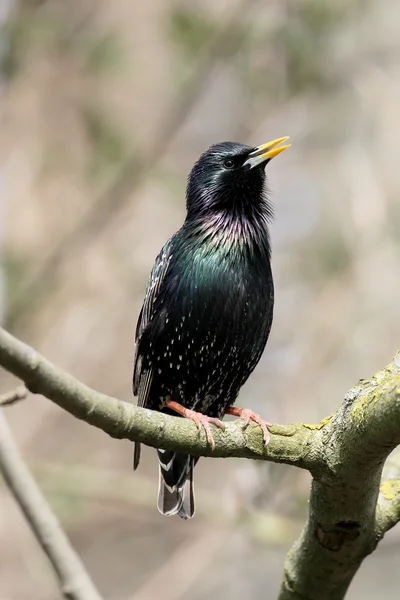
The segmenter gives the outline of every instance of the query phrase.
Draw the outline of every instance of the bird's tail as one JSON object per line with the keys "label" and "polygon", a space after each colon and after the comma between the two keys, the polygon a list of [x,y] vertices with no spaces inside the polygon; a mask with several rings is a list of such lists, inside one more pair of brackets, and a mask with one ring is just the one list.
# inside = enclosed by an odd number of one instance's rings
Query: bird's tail
{"label": "bird's tail", "polygon": [[134,451],[133,470],[135,471],[139,465],[141,453],[141,445],[139,442],[135,442],[134,447]]}
{"label": "bird's tail", "polygon": [[191,456],[162,450],[158,450],[158,455],[160,467],[158,501],[158,509],[161,514],[169,516],[177,514],[184,519],[192,518],[195,512],[195,508],[193,484],[193,470],[197,459]]}

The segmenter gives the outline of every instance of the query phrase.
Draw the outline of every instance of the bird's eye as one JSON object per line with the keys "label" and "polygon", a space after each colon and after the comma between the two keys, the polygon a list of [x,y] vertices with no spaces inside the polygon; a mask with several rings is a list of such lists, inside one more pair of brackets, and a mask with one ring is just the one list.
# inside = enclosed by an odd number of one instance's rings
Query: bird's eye
{"label": "bird's eye", "polygon": [[224,167],[228,169],[230,169],[234,168],[234,161],[230,158],[226,158],[224,161]]}

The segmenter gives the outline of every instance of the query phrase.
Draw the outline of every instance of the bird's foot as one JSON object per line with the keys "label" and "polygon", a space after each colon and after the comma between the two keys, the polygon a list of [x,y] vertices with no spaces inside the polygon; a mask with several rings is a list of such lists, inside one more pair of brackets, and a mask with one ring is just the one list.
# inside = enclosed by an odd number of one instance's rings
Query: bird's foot
{"label": "bird's foot", "polygon": [[184,417],[193,420],[200,432],[202,428],[204,428],[207,440],[213,451],[215,448],[215,444],[210,425],[211,423],[223,430],[225,429],[225,424],[220,419],[208,416],[190,409],[186,408],[180,404],[172,400],[165,400],[165,406]]}
{"label": "bird's foot", "polygon": [[273,424],[266,421],[258,414],[252,411],[251,409],[234,407],[229,407],[224,414],[229,414],[238,417],[244,421],[244,428],[252,421],[256,423],[261,427],[263,434],[264,442],[266,446],[270,439],[270,434],[267,428]]}

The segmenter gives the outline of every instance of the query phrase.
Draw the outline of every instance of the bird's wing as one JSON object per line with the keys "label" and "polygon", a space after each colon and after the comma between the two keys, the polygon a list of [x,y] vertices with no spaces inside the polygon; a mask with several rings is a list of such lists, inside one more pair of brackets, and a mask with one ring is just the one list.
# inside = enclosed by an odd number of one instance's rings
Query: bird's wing
{"label": "bird's wing", "polygon": [[153,377],[153,367],[143,368],[143,356],[141,352],[141,341],[143,334],[154,315],[154,306],[164,280],[172,255],[172,238],[165,245],[156,259],[152,270],[150,276],[143,305],[138,320],[135,339],[136,343],[136,347],[134,363],[133,386],[133,394],[138,397],[138,406],[146,406]]}

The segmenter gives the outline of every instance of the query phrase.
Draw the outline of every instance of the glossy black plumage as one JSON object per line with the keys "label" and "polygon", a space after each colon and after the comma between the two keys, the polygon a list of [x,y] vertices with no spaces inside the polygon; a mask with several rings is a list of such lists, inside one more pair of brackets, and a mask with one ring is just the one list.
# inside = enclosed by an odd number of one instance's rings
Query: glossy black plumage
{"label": "glossy black plumage", "polygon": [[[138,397],[138,404],[156,410],[170,411],[163,406],[163,399],[169,397],[185,407],[219,419],[235,401],[240,389],[258,362],[266,344],[272,323],[274,296],[273,282],[270,264],[270,244],[267,224],[272,211],[265,192],[265,166],[268,156],[258,164],[249,166],[249,158],[256,149],[244,145],[227,142],[213,146],[202,155],[191,171],[187,189],[187,217],[182,227],[164,246],[153,266],[136,330],[136,351],[134,373],[134,392]],[[160,471],[159,510],[164,514],[177,514],[187,519],[194,515],[193,468],[197,460],[192,457],[159,450]],[[134,468],[139,464],[140,446],[135,444]]]}

